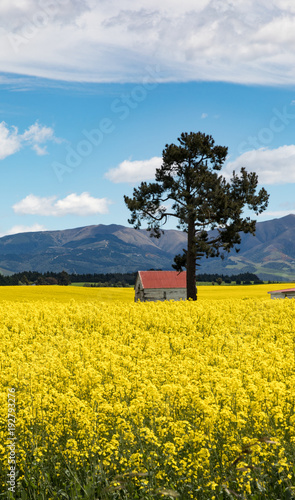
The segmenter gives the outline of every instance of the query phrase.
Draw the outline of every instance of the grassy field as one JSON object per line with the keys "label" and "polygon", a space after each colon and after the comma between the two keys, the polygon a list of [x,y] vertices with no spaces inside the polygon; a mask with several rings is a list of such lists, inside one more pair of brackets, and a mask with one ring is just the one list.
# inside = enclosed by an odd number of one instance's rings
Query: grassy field
{"label": "grassy field", "polygon": [[133,289],[64,287],[0,287],[0,365],[0,498],[33,499],[149,500],[154,499],[286,499],[295,498],[295,390],[295,300],[270,300],[267,290],[295,286],[286,284],[236,287],[199,287],[199,301],[135,303]]}

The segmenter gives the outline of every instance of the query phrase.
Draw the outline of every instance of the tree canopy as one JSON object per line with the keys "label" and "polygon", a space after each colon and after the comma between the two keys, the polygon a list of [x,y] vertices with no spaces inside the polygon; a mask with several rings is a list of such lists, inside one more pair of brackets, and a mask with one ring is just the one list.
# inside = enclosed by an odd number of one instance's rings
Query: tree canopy
{"label": "tree canopy", "polygon": [[173,267],[180,271],[185,267],[187,271],[187,297],[196,300],[196,270],[197,260],[203,256],[216,257],[230,251],[234,246],[238,252],[237,246],[241,240],[240,232],[255,234],[256,221],[243,214],[245,208],[253,210],[257,216],[265,210],[268,204],[269,195],[263,187],[257,194],[258,177],[256,173],[248,173],[244,167],[238,174],[234,171],[231,178],[227,179],[219,173],[223,166],[227,156],[228,147],[216,146],[213,137],[200,132],[196,133],[181,133],[178,144],[166,144],[162,157],[163,161],[161,167],[156,169],[155,182],[148,183],[142,182],[139,187],[134,189],[132,198],[124,196],[125,203],[131,212],[131,217],[128,222],[139,230],[142,221],[147,221],[147,228],[153,236],[159,238],[163,231],[162,227],[170,216],[178,219],[178,228],[187,232],[187,247],[182,255],[176,255]]}

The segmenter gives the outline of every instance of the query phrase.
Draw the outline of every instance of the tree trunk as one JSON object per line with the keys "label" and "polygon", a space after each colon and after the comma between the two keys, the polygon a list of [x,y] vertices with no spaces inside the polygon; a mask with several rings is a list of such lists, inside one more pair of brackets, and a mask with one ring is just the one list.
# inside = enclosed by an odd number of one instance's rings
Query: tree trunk
{"label": "tree trunk", "polygon": [[187,299],[191,299],[195,301],[197,300],[196,277],[196,267],[195,232],[195,226],[194,219],[189,219],[188,226],[187,252],[187,266],[186,270],[187,272],[186,278],[187,290]]}

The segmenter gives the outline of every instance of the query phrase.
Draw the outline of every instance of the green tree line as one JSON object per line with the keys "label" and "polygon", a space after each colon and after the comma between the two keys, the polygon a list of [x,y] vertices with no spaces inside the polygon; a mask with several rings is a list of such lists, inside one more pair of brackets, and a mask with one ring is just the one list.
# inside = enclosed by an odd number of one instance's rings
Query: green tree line
{"label": "green tree line", "polygon": [[[111,273],[101,274],[97,273],[91,274],[69,274],[64,271],[59,273],[51,272],[42,273],[35,271],[25,271],[20,273],[16,273],[10,276],[4,276],[0,274],[0,286],[27,285],[68,285],[72,283],[84,283],[95,284],[98,286],[121,286],[123,287],[134,286],[137,273]],[[239,284],[262,283],[262,281],[253,273],[246,272],[233,275],[227,275],[214,273],[208,274],[209,273],[198,274],[196,277],[197,282],[210,282],[217,283],[221,281],[228,284],[233,283]]]}

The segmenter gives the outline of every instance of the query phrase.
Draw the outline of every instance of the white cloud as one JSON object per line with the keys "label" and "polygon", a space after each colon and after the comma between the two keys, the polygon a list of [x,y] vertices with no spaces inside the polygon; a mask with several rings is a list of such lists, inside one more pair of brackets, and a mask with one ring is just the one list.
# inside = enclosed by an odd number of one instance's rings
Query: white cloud
{"label": "white cloud", "polygon": [[272,185],[277,184],[295,183],[295,145],[285,145],[275,149],[261,148],[257,150],[248,151],[240,156],[232,162],[227,163],[226,167],[222,170],[222,174],[228,178],[234,169],[237,173],[242,167],[245,167],[247,171],[256,172],[258,175],[259,183]]}
{"label": "white cloud", "polygon": [[24,0],[17,2],[2,0],[0,7],[1,26],[0,33],[0,62],[2,73],[19,74],[71,81],[116,82],[138,82],[147,76],[146,66],[160,67],[156,81],[173,81],[204,80],[264,84],[293,84],[295,77],[295,4],[288,0],[278,0],[274,3],[267,0],[194,0],[164,0],[160,3],[156,0],[113,0],[96,2],[92,0]]}
{"label": "white cloud", "polygon": [[28,232],[30,232],[45,231],[46,229],[43,225],[36,223],[30,226],[20,225],[16,225],[14,226],[10,229],[3,233],[0,233],[0,237],[2,237],[6,235],[10,235]]}
{"label": "white cloud", "polygon": [[23,199],[19,202],[13,205],[13,209],[15,213],[19,214],[42,215],[52,215],[53,206],[56,200],[56,196],[46,197],[41,197],[30,194]]}
{"label": "white cloud", "polygon": [[280,210],[276,211],[267,211],[262,213],[257,216],[259,218],[267,218],[265,219],[274,218],[280,218],[288,215],[293,213],[294,215],[295,211],[295,210]]}
{"label": "white cloud", "polygon": [[105,198],[97,198],[91,197],[86,191],[80,195],[74,193],[69,195],[65,198],[57,201],[54,205],[57,215],[63,215],[74,214],[82,216],[108,213],[108,206],[111,202]]}
{"label": "white cloud", "polygon": [[30,145],[33,150],[39,155],[47,154],[46,145],[47,141],[60,142],[54,135],[53,128],[42,126],[37,122],[29,127],[23,134],[19,134],[18,128],[13,125],[10,129],[4,121],[0,123],[0,160],[4,159],[7,157],[16,153],[24,147],[26,143]]}
{"label": "white cloud", "polygon": [[155,175],[156,169],[160,167],[162,163],[162,157],[154,157],[148,160],[134,161],[126,160],[120,163],[118,167],[110,169],[105,175],[106,178],[115,183],[137,183],[143,181],[150,180],[154,179]]}
{"label": "white cloud", "polygon": [[267,210],[261,214],[258,215],[259,218],[263,218],[266,217],[267,219],[284,217],[290,214],[295,214],[295,203],[293,200],[292,202],[288,201],[285,201],[278,204],[278,210]]}
{"label": "white cloud", "polygon": [[80,195],[73,193],[62,199],[57,200],[57,196],[45,197],[41,197],[30,194],[22,200],[14,205],[13,206],[14,212],[18,214],[25,214],[45,216],[59,216],[72,215],[85,216],[99,214],[104,214],[108,213],[108,206],[111,202],[105,198],[95,198],[91,196],[86,192],[84,192]]}
{"label": "white cloud", "polygon": [[33,150],[39,155],[43,155],[47,154],[46,146],[44,144],[49,141],[58,142],[61,141],[54,136],[54,132],[52,128],[46,126],[42,126],[37,122],[32,125],[20,136],[22,140],[27,142],[31,145]]}
{"label": "white cloud", "polygon": [[202,119],[204,119],[208,117],[208,114],[207,113],[202,113],[201,118]]}
{"label": "white cloud", "polygon": [[0,122],[0,160],[5,158],[18,152],[21,148],[21,140],[18,134],[18,131],[16,127],[12,127],[10,131],[4,122]]}

